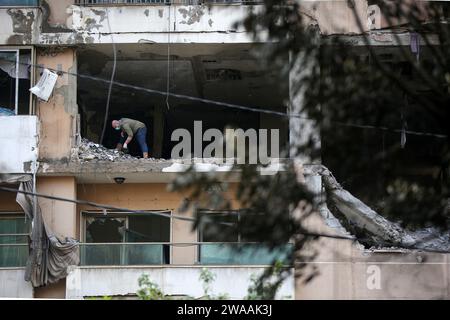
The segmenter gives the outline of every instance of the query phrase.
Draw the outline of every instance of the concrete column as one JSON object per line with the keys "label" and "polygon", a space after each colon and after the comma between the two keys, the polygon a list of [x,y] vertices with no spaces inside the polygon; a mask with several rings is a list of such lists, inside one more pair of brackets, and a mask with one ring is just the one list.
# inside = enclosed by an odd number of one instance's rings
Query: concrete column
{"label": "concrete column", "polygon": [[[51,231],[61,238],[70,237],[76,238],[77,222],[77,217],[76,204],[71,203],[40,198],[38,202],[42,212],[44,220]],[[77,193],[76,195],[77,187],[75,177],[43,177],[38,179],[37,184],[37,192],[39,193],[71,199],[77,199]],[[35,289],[35,298],[65,298],[65,279],[61,279],[58,283]]]}
{"label": "concrete column", "polygon": [[310,74],[312,67],[311,61],[306,60],[302,53],[295,56],[291,53],[289,57],[290,62],[292,65],[289,76],[290,105],[289,114],[300,115],[300,117],[291,117],[289,121],[289,154],[290,158],[297,158],[304,164],[317,163],[321,161],[314,161],[306,154],[299,153],[299,149],[306,144],[311,136],[313,137],[317,148],[320,148],[320,136],[319,131],[313,120],[306,119],[308,116],[304,109],[304,98],[306,90],[303,83],[305,77],[306,77]]}
{"label": "concrete column", "polygon": [[164,116],[162,108],[162,106],[158,105],[159,106],[155,106],[153,117],[153,147],[151,151],[150,149],[150,154],[151,156],[156,158],[160,158],[162,154],[163,141],[164,129]]}
{"label": "concrete column", "polygon": [[[41,101],[37,101],[37,114],[41,122],[41,129],[39,143],[39,159],[62,159],[70,157],[71,150],[75,144],[76,124],[78,109],[76,102],[77,90],[77,80],[75,76],[64,74],[60,74],[57,81],[52,95],[47,102]],[[76,57],[76,53],[74,49],[64,49],[61,51],[47,52],[42,49],[37,51],[37,64],[47,68],[76,73],[77,69]],[[37,69],[38,75],[43,69]]]}
{"label": "concrete column", "polygon": [[[72,203],[39,198],[38,202],[42,211],[43,217],[49,228],[57,235],[63,237],[71,237],[76,238],[76,220],[76,204]],[[75,177],[40,177],[37,182],[37,192],[43,194],[55,196],[72,199],[76,199],[77,195],[76,193],[77,187]]]}
{"label": "concrete column", "polygon": [[[176,219],[172,219],[172,242],[177,243],[183,242],[185,243],[194,242],[198,242],[197,235],[197,231],[192,231],[192,222]],[[181,246],[174,246],[172,249],[172,259],[171,263],[181,265],[191,265],[196,263],[198,251],[196,246],[189,246],[185,247]],[[192,213],[190,210],[185,216],[192,217]]]}

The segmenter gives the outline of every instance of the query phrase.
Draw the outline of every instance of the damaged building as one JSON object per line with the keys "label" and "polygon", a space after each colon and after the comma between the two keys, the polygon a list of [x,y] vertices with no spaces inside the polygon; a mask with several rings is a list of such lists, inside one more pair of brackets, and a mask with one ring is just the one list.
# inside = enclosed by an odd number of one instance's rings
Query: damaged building
{"label": "damaged building", "polygon": [[[298,130],[310,120],[280,117],[276,114],[288,112],[290,104],[302,100],[289,90],[294,74],[282,79],[271,65],[261,65],[257,55],[263,46],[235,22],[244,18],[249,10],[262,10],[260,1],[161,1],[0,0],[0,108],[0,186],[11,190],[19,188],[23,193],[0,191],[0,297],[74,299],[105,296],[136,298],[139,276],[146,272],[169,295],[201,297],[204,291],[197,278],[205,265],[217,275],[214,293],[227,292],[231,298],[240,299],[245,296],[252,276],[265,270],[275,258],[283,259],[292,249],[289,243],[278,250],[271,251],[261,244],[242,242],[239,234],[223,244],[200,230],[192,231],[192,221],[178,218],[193,218],[192,212],[180,212],[179,207],[186,195],[167,191],[168,184],[192,163],[191,159],[173,160],[171,152],[176,143],[171,137],[174,130],[182,128],[195,135],[194,121],[202,121],[202,129],[279,129],[278,142],[281,150],[300,138]],[[430,230],[412,234],[388,221],[344,189],[324,166],[302,159],[299,169],[308,185],[319,194],[324,190],[336,213],[326,207],[309,222],[313,230],[352,237],[352,231],[362,230],[376,241],[386,244],[383,248],[369,248],[370,242],[364,244],[328,238],[318,241],[319,254],[315,261],[305,262],[319,269],[320,275],[307,283],[296,279],[293,272],[280,287],[277,298],[306,299],[449,298],[450,278],[449,254],[399,249],[420,242],[423,249],[450,250],[449,237]],[[350,50],[365,52],[360,32],[346,1],[304,1],[323,36],[346,36]],[[114,151],[121,132],[111,129],[110,122],[121,118],[137,119],[146,125],[150,159],[143,159],[138,144],[132,141],[128,153]],[[371,43],[382,57],[400,65],[404,62],[395,52],[398,46],[410,47],[412,38],[408,31],[399,34],[400,43],[391,35],[393,31],[382,25],[367,25]],[[237,180],[226,174],[226,166],[211,159],[201,159],[196,164],[199,171],[210,172],[229,183],[233,212],[240,212],[240,204],[233,198]],[[38,85],[45,68],[57,78],[46,100],[29,91]],[[365,21],[374,16],[372,1],[355,1],[357,14]],[[226,106],[245,106],[273,111],[269,114]],[[47,252],[42,260],[30,248],[30,243]],[[80,202],[61,201],[57,198],[84,200]],[[205,215],[221,214],[205,208]],[[244,245],[247,249],[238,252],[233,249]],[[50,196],[34,198],[33,193]],[[324,140],[324,159],[328,156]],[[293,58],[286,54],[286,64]]]}

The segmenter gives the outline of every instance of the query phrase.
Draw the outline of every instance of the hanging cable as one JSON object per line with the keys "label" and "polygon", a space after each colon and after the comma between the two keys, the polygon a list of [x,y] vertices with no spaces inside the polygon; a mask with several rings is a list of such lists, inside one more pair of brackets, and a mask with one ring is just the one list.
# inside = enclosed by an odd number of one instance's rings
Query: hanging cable
{"label": "hanging cable", "polygon": [[[169,214],[168,211],[170,210],[156,211],[135,210],[133,209],[123,208],[109,205],[101,204],[89,201],[76,199],[72,199],[61,197],[54,196],[33,192],[25,191],[7,187],[1,187],[0,185],[0,190],[7,192],[15,193],[19,193],[52,200],[72,203],[90,206],[98,208],[124,212],[129,213],[133,213],[146,214],[171,218],[187,221],[196,222],[197,220],[193,218],[177,215]],[[316,237],[323,237],[339,239],[350,240],[357,240],[354,236],[343,236],[327,234],[307,232],[302,232],[301,235]],[[204,218],[208,223],[213,223],[221,225],[232,226],[236,223],[226,222],[222,222]]]}
{"label": "hanging cable", "polygon": [[170,47],[171,37],[170,39],[171,33],[171,5],[169,2],[168,26],[167,55],[167,75],[166,94],[166,100],[165,100],[168,111],[170,108],[169,102],[170,84]]}
{"label": "hanging cable", "polygon": [[[317,121],[317,119],[306,117],[298,113],[288,113],[270,110],[257,107],[251,107],[234,104],[191,96],[163,91],[132,85],[116,81],[112,81],[113,84],[120,87],[155,94],[166,96],[168,94],[172,97],[214,105],[215,105],[227,108],[243,110],[253,112],[269,114],[289,118],[295,118],[314,121]],[[57,72],[104,83],[111,84],[110,80],[88,75],[66,71],[58,70],[40,65],[22,62],[21,64],[33,66],[40,69],[47,69],[53,72]],[[331,120],[329,122],[337,125],[365,129],[369,129],[394,132],[395,133],[401,133],[403,129],[398,129],[381,126],[367,125],[348,123]],[[448,136],[444,134],[425,132],[414,131],[410,130],[405,130],[404,132],[411,135],[424,136],[447,139]],[[2,59],[6,61],[12,61],[7,59]]]}
{"label": "hanging cable", "polygon": [[[60,201],[86,205],[99,208],[125,212],[130,213],[142,213],[188,221],[195,222],[197,219],[183,216],[173,215],[166,212],[169,210],[159,211],[154,211],[136,210],[95,203],[90,201],[74,199],[71,199],[26,191],[0,186],[0,190],[8,192],[24,194],[57,201]],[[354,236],[345,236],[322,233],[306,232],[298,232],[299,235],[315,237],[322,237],[336,239],[357,241],[362,239]],[[405,246],[400,248],[411,250],[417,250],[425,252],[442,253],[450,253],[450,251],[435,249],[429,249],[412,246]],[[209,219],[208,223],[213,223],[221,225],[233,226],[234,223],[216,221],[211,219]]]}
{"label": "hanging cable", "polygon": [[106,108],[105,112],[104,123],[99,143],[102,144],[103,142],[105,132],[107,124],[109,114],[110,100],[116,69],[117,56],[116,55],[116,44],[115,44],[113,35],[110,23],[109,15],[109,11],[107,7],[106,10],[106,15],[108,28],[111,36],[111,41],[113,49],[113,66],[111,76],[109,83],[108,93],[107,97]]}

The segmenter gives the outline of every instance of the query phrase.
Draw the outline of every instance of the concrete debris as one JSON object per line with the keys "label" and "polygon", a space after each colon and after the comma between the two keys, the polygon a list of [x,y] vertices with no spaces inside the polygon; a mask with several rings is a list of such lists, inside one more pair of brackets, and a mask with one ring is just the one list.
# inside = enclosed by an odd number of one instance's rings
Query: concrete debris
{"label": "concrete debris", "polygon": [[[140,159],[116,150],[107,148],[102,145],[89,141],[88,139],[82,138],[81,143],[78,148],[78,158],[80,162],[87,162],[95,160],[100,161],[120,162],[135,161]],[[144,160],[154,160],[156,159],[150,158]]]}
{"label": "concrete debris", "polygon": [[[373,210],[340,186],[330,171],[325,166],[321,165],[315,167],[312,171],[321,176],[326,192],[327,199],[333,207],[333,214],[346,226],[344,228],[354,234],[359,234],[360,239],[364,238],[364,244],[374,247],[382,248],[391,247],[409,249],[417,249],[432,250],[448,252],[450,249],[450,231],[441,231],[434,228],[427,228],[415,231],[406,230],[398,224],[388,220]],[[342,230],[342,225],[337,222],[337,226]],[[328,210],[328,215],[332,212]]]}

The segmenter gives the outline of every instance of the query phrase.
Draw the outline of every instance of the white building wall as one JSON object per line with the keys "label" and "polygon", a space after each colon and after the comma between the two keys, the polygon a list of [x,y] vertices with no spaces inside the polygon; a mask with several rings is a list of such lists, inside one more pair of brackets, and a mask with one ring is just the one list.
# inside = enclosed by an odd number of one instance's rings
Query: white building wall
{"label": "white building wall", "polygon": [[16,268],[8,269],[0,269],[0,298],[33,298],[33,288],[30,282],[27,282],[24,280],[25,270],[24,268]]}
{"label": "white building wall", "polygon": [[[73,267],[69,272],[66,282],[66,299],[77,299],[89,296],[115,296],[135,294],[139,288],[138,279],[143,273],[148,274],[150,279],[157,284],[166,295],[187,295],[195,297],[200,297],[204,295],[202,282],[198,280],[203,267],[190,266],[184,267],[147,267],[139,267]],[[208,270],[216,275],[211,294],[215,295],[227,293],[230,299],[241,299],[247,295],[247,290],[251,283],[250,279],[253,274],[259,275],[264,271],[263,267],[242,266],[222,267],[208,266]],[[294,277],[292,273],[284,282],[278,293],[277,298],[284,298],[293,299],[295,295],[294,282]]]}
{"label": "white building wall", "polygon": [[0,144],[1,148],[0,157],[0,173],[33,173],[33,162],[37,161],[38,153],[38,120],[37,116],[0,116]]}
{"label": "white building wall", "polygon": [[38,41],[38,33],[41,22],[41,13],[39,9],[35,8],[12,8],[0,7],[0,45],[26,45],[34,43]]}

